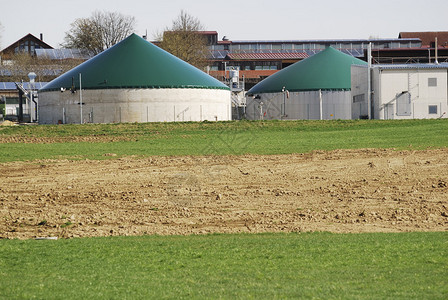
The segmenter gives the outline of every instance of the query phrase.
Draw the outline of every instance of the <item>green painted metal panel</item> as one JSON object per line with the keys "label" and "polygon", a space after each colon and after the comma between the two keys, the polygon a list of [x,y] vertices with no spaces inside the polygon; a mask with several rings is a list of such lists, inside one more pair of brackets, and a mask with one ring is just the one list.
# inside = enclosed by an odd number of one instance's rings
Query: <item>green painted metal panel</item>
{"label": "green painted metal panel", "polygon": [[295,91],[331,90],[351,90],[351,65],[366,65],[367,63],[354,57],[343,53],[329,46],[328,48],[308,58],[298,62],[270,76],[259,83],[249,90],[247,94],[270,93],[281,92],[283,87],[292,92]]}
{"label": "green painted metal panel", "polygon": [[81,74],[81,81],[82,89],[114,89],[127,88],[131,89],[138,88],[190,88],[213,89],[230,89],[225,85],[204,72],[185,62],[147,41],[135,34],[133,34],[124,40],[94,57],[55,79],[43,87],[40,91],[49,91],[60,90],[61,88],[70,89],[73,82],[75,89],[79,89],[79,74]]}

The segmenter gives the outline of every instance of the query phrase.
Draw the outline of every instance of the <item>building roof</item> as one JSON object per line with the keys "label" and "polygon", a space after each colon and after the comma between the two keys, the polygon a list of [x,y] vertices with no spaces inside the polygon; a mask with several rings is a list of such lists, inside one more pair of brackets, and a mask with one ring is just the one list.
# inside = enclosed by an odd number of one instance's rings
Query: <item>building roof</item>
{"label": "building roof", "polygon": [[241,53],[236,52],[232,53],[228,53],[227,56],[229,59],[238,60],[262,60],[285,59],[303,59],[308,57],[309,55],[305,52],[292,52],[288,53],[282,52],[258,53],[253,52],[247,53]]}
{"label": "building roof", "polygon": [[414,69],[448,69],[448,63],[443,63],[437,64],[432,63],[428,64],[394,64],[374,65],[371,67],[381,69],[388,70],[386,69],[392,70],[407,69],[405,70]]}
{"label": "building roof", "polygon": [[327,90],[351,90],[351,65],[366,65],[367,63],[354,57],[343,53],[331,47],[329,47],[323,51],[296,63],[270,76],[259,83],[249,90],[247,94],[270,93],[282,92],[283,87],[290,92],[296,91]]}
{"label": "building roof", "polygon": [[33,41],[37,44],[42,48],[51,49],[53,49],[53,47],[49,45],[42,40],[41,40],[30,33],[29,33],[23,37],[2,50],[0,53],[13,53],[15,52],[15,48],[22,44],[23,42],[28,41]]}
{"label": "building roof", "polygon": [[431,43],[434,43],[436,36],[438,39],[438,46],[447,47],[448,47],[448,31],[441,31],[437,32],[400,32],[399,34],[399,38],[419,38],[422,42],[422,46],[426,46],[427,47],[431,46]]}
{"label": "building roof", "polygon": [[227,86],[200,70],[154,45],[135,34],[132,34],[124,40],[94,57],[55,79],[43,87],[40,91],[50,91],[59,90],[62,88],[70,89],[73,84],[76,89],[79,89],[79,74],[81,74],[81,83],[82,89],[110,89],[133,88],[189,88],[212,89],[229,89]]}

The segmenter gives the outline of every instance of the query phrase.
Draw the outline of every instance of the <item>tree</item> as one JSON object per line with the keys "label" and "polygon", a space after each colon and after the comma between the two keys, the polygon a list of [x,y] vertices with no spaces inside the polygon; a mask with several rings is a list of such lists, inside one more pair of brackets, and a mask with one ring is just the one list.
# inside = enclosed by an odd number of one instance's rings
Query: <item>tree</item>
{"label": "tree", "polygon": [[90,18],[80,18],[75,20],[71,25],[71,29],[66,34],[62,46],[69,48],[76,48],[90,51],[94,54],[97,54],[114,45],[124,39],[135,31],[135,18],[131,16],[126,16],[116,12],[105,12],[95,11]]}
{"label": "tree", "polygon": [[84,61],[79,59],[52,60],[44,58],[38,58],[26,52],[20,52],[12,55],[10,59],[10,63],[3,65],[2,68],[7,71],[8,75],[0,76],[0,81],[12,81],[16,82],[25,81],[29,81],[28,74],[30,72],[34,72],[37,76],[36,81],[50,81],[56,77],[70,70]]}
{"label": "tree", "polygon": [[181,10],[180,15],[172,21],[171,27],[167,27],[164,31],[160,44],[160,47],[179,58],[201,69],[206,66],[207,52],[207,38],[200,32],[205,28],[198,19]]}

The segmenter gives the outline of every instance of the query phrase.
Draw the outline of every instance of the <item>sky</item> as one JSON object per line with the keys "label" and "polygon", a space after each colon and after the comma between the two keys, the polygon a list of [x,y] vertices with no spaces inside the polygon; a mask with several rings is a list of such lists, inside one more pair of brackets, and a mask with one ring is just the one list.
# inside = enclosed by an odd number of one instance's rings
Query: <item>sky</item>
{"label": "sky", "polygon": [[0,49],[5,48],[30,32],[37,37],[43,32],[44,41],[56,49],[64,40],[65,33],[70,30],[70,24],[77,19],[90,17],[94,11],[116,11],[136,19],[136,34],[141,36],[148,32],[148,37],[151,41],[158,32],[169,26],[182,10],[199,19],[207,31],[217,31],[219,40],[224,36],[232,40],[296,40],[341,39],[396,38],[400,32],[427,31],[448,31],[448,20],[446,16],[448,9],[448,0],[428,0],[424,2],[413,0],[378,0],[374,1],[348,0],[339,1],[331,0],[314,1],[310,0],[225,0],[218,1],[210,0],[191,0],[187,1],[173,0],[46,0],[20,0],[20,7],[12,0],[0,0]]}

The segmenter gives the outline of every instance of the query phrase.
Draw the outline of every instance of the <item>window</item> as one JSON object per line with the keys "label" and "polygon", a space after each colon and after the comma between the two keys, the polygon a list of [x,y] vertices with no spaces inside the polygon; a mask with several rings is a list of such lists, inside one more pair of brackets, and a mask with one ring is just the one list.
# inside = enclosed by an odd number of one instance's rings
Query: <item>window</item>
{"label": "window", "polygon": [[438,112],[437,113],[438,109],[438,106],[436,105],[430,105],[429,104],[428,109],[429,114],[437,114]]}
{"label": "window", "polygon": [[251,67],[248,65],[247,65],[243,68],[246,70],[251,70]]}
{"label": "window", "polygon": [[285,50],[292,50],[293,49],[293,45],[291,44],[284,44],[283,47]]}
{"label": "window", "polygon": [[250,45],[248,44],[241,44],[240,47],[241,50],[249,50],[250,49]]}
{"label": "window", "polygon": [[271,44],[260,44],[259,47],[261,50],[271,50]]}
{"label": "window", "polygon": [[390,44],[390,48],[400,48],[400,43],[398,42],[391,42]]}
{"label": "window", "polygon": [[436,87],[437,85],[437,78],[428,78],[428,86],[431,87]]}
{"label": "window", "polygon": [[364,94],[359,94],[361,95],[357,95],[353,97],[353,103],[364,102],[365,96]]}
{"label": "window", "polygon": [[273,44],[272,47],[273,50],[281,50],[282,49],[282,45],[280,44]]}

